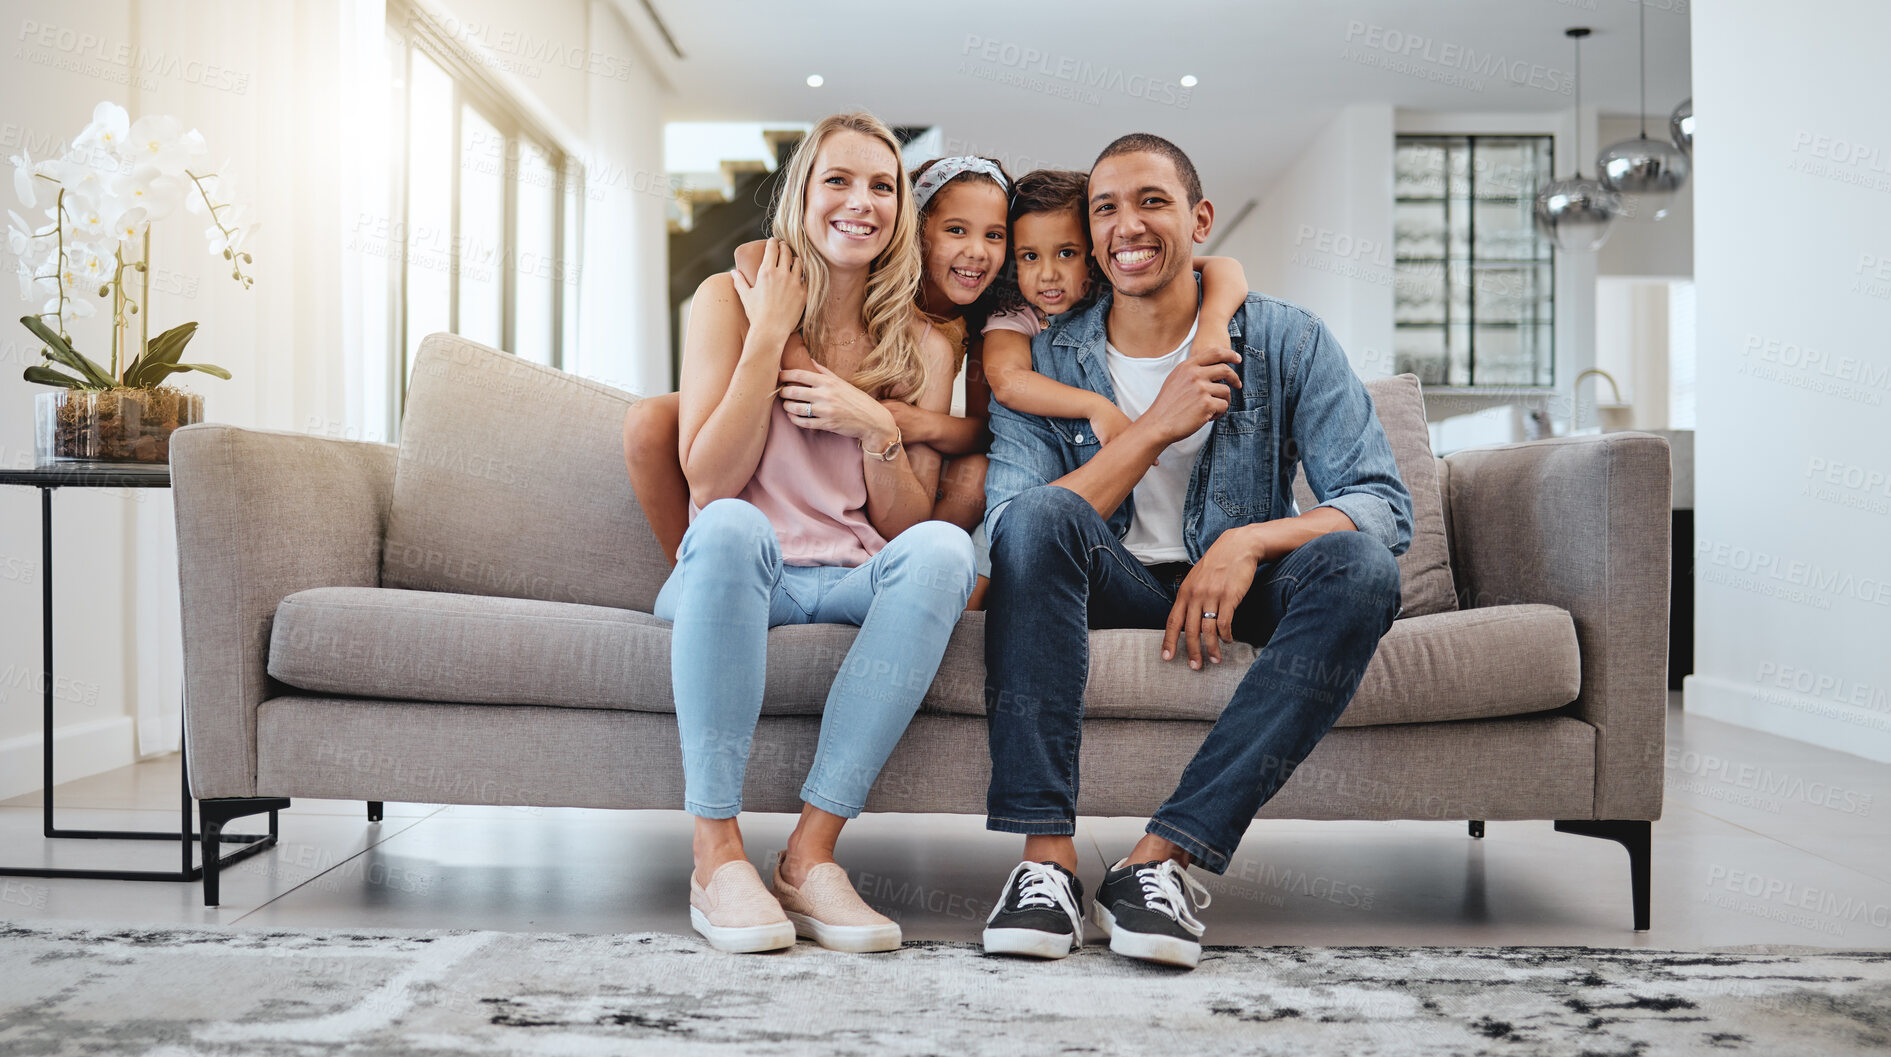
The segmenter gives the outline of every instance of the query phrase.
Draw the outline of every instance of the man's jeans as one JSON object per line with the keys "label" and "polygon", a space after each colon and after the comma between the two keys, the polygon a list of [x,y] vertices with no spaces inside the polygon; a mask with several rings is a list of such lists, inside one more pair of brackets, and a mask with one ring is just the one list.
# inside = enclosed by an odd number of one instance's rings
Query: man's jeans
{"label": "man's jeans", "polygon": [[[993,573],[986,623],[987,696],[992,774],[988,797],[988,829],[1026,834],[1073,834],[1079,781],[1078,763],[1090,628],[1164,628],[1180,582],[1160,583],[1124,547],[1086,500],[1061,486],[1042,486],[1020,493],[1000,515],[992,543]],[[1361,532],[1343,531],[1319,536],[1278,560],[1262,563],[1235,617],[1235,637],[1263,647],[1177,785],[1146,829],[1186,849],[1198,865],[1220,874],[1261,804],[1268,800],[1345,710],[1380,640],[1401,608],[1397,562],[1384,544]],[[1178,641],[1172,663],[1186,665],[1186,645]]]}

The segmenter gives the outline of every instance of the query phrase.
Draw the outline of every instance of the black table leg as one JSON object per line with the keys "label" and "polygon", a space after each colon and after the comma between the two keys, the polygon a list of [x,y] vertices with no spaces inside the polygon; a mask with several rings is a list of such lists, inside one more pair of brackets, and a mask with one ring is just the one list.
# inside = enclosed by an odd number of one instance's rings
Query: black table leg
{"label": "black table leg", "polygon": [[[42,587],[43,691],[42,727],[43,837],[113,840],[178,840],[181,847],[181,865],[178,871],[149,871],[0,866],[0,875],[153,881],[196,881],[204,875],[202,866],[192,866],[193,842],[202,838],[192,830],[186,747],[180,742],[180,765],[184,773],[181,824],[177,832],[75,829],[61,829],[55,823],[54,778],[54,703],[52,518],[51,494],[56,485],[40,485],[42,500]],[[271,808],[268,834],[222,834],[219,827],[216,842],[245,846],[222,856],[217,865],[228,865],[276,844],[276,810]],[[214,845],[206,841],[206,851]]]}

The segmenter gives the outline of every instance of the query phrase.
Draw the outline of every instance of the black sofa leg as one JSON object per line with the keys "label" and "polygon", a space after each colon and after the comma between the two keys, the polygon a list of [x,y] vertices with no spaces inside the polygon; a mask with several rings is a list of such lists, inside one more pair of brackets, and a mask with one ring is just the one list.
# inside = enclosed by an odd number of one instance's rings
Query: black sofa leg
{"label": "black sofa leg", "polygon": [[1613,840],[1623,845],[1630,859],[1634,928],[1638,933],[1650,930],[1651,852],[1651,822],[1646,820],[1556,820],[1553,825],[1556,831]]}
{"label": "black sofa leg", "polygon": [[366,801],[367,817],[370,822],[379,822],[383,820],[383,810],[384,806],[383,802],[377,801]]}
{"label": "black sofa leg", "polygon": [[1485,824],[1484,820],[1470,820],[1468,824],[1469,836],[1473,838],[1482,839],[1485,835]]}
{"label": "black sofa leg", "polygon": [[[199,807],[204,899],[204,906],[220,905],[220,868],[274,845],[278,834],[277,811],[291,806],[288,798],[223,798],[199,800]],[[268,837],[258,839],[242,838],[249,843],[246,847],[227,857],[220,856],[223,828],[231,820],[265,812],[269,813]]]}

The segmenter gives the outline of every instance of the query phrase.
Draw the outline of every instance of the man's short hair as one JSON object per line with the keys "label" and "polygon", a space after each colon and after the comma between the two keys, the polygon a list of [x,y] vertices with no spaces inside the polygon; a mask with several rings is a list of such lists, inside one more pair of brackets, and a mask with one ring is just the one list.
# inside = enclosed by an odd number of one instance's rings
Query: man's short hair
{"label": "man's short hair", "polygon": [[1092,170],[1105,159],[1123,154],[1144,152],[1157,154],[1170,160],[1180,177],[1191,208],[1203,201],[1203,192],[1198,172],[1186,153],[1172,142],[1160,136],[1148,133],[1131,133],[1120,137],[1106,146],[1093,163]]}

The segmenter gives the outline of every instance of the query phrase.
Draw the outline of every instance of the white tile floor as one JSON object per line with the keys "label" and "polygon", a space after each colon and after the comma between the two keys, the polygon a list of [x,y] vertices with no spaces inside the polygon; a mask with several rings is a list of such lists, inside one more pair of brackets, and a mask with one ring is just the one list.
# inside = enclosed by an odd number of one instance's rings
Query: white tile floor
{"label": "white tile floor", "polygon": [[[1631,931],[1626,855],[1614,843],[1555,833],[1548,822],[1490,823],[1484,840],[1472,840],[1461,822],[1257,822],[1224,877],[1200,875],[1213,893],[1208,942],[1251,944],[1570,944],[1688,949],[1762,943],[1891,950],[1891,838],[1884,820],[1891,767],[1681,713],[1671,706],[1666,810],[1654,829],[1653,932]],[[682,813],[387,804],[385,822],[368,823],[358,802],[298,800],[282,817],[280,846],[224,872],[222,907],[205,908],[197,885],[0,877],[0,919],[118,924],[230,924],[244,926],[479,928],[584,932],[687,930],[688,819]],[[985,832],[977,816],[864,816],[844,836],[840,856],[868,900],[903,922],[907,938],[973,941],[1018,848],[1015,838]],[[159,829],[177,820],[178,776],[175,756],[60,786],[60,825]],[[177,845],[40,839],[38,795],[0,802],[0,842],[6,863],[165,869],[177,864]],[[1086,819],[1078,828],[1089,888],[1141,832],[1141,819]],[[763,865],[793,825],[790,815],[757,815],[744,820],[751,855]],[[255,818],[232,828],[259,829]]]}

